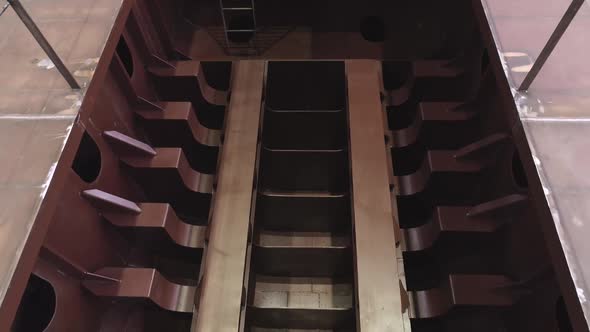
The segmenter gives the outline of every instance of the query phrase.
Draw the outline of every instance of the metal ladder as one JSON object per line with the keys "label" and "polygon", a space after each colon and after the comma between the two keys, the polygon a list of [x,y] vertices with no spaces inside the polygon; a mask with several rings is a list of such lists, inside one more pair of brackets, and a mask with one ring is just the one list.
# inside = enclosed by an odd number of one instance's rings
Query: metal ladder
{"label": "metal ladder", "polygon": [[[230,55],[258,55],[258,49],[256,45],[256,36],[257,28],[254,3],[254,0],[219,0],[225,38],[225,51]],[[248,26],[243,28],[239,27],[231,26],[231,21],[232,17],[243,17]],[[241,36],[249,39],[242,42],[239,40]],[[235,36],[237,40],[232,40]]]}

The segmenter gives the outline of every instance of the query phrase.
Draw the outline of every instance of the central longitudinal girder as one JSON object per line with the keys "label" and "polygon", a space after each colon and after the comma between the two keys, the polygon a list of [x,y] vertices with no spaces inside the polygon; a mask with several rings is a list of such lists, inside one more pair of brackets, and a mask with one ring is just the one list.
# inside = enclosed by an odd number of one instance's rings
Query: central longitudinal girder
{"label": "central longitudinal girder", "polygon": [[[236,67],[222,153],[221,165],[215,197],[199,304],[194,327],[195,331],[232,331],[265,329],[317,329],[339,331],[401,331],[405,328],[403,310],[407,311],[399,276],[396,245],[399,241],[389,188],[388,156],[385,140],[384,109],[380,98],[382,89],[380,65],[377,61],[260,62],[240,61]],[[235,160],[240,155],[249,157],[243,160]],[[264,77],[265,89],[260,91]]]}

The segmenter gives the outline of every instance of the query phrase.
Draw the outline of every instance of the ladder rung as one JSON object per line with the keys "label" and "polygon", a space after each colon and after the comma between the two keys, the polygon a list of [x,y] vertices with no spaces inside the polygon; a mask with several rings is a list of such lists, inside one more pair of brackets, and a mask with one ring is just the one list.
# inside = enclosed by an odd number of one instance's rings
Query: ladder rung
{"label": "ladder rung", "polygon": [[226,30],[226,32],[254,32],[257,30],[253,29],[228,29],[230,30]]}
{"label": "ladder rung", "polygon": [[255,8],[249,7],[230,7],[226,8],[221,8],[224,10],[232,10],[241,11],[252,10]]}

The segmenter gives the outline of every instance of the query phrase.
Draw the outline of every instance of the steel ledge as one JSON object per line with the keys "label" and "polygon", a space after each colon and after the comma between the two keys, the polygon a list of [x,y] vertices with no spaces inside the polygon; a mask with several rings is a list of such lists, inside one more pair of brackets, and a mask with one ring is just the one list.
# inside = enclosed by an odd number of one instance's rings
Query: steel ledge
{"label": "steel ledge", "polygon": [[208,103],[212,105],[224,106],[227,105],[228,97],[228,93],[225,91],[214,89],[206,81],[201,62],[199,61],[185,60],[187,61],[174,61],[169,63],[173,66],[152,66],[148,67],[148,71],[158,80],[178,80],[188,84],[192,88],[196,87],[203,99]]}
{"label": "steel ledge", "polygon": [[201,173],[192,169],[182,150],[178,148],[160,148],[154,149],[142,142],[118,132],[108,131],[102,134],[109,140],[113,149],[118,156],[120,161],[127,169],[143,189],[149,201],[170,203],[183,220],[198,224],[207,223],[215,178],[214,175]]}
{"label": "steel ledge", "polygon": [[193,313],[194,303],[194,298],[196,291],[196,287],[181,285],[173,283],[164,278],[157,270],[149,268],[130,268],[108,267],[99,270],[94,273],[98,278],[83,280],[82,285],[89,291],[96,296],[108,298],[116,300],[137,300],[154,303],[161,308],[167,310],[182,313]]}
{"label": "steel ledge", "polygon": [[210,129],[202,125],[195,115],[191,103],[187,102],[166,102],[157,104],[158,110],[149,110],[141,109],[134,111],[151,142],[155,147],[180,147],[183,151],[190,163],[192,168],[203,173],[212,174],[216,172],[220,143],[222,134],[221,130]]}
{"label": "steel ledge", "polygon": [[102,191],[97,189],[92,189],[83,191],[82,195],[93,203],[105,219],[117,227],[133,229],[138,232],[143,231],[164,232],[171,241],[180,246],[195,249],[202,249],[205,243],[206,227],[187,224],[181,220],[169,204],[161,203],[142,203],[136,204],[130,201]]}
{"label": "steel ledge", "polygon": [[398,88],[386,92],[386,104],[389,106],[399,106],[409,101],[412,94],[419,80],[424,79],[440,78],[447,79],[456,79],[460,77],[464,74],[464,70],[462,69],[451,66],[447,66],[448,61],[430,60],[424,60],[422,61],[415,61],[411,63],[411,70],[405,82]]}
{"label": "steel ledge", "polygon": [[[438,173],[444,174],[455,173],[461,174],[478,173],[495,161],[496,150],[489,151],[496,148],[507,140],[509,136],[502,134],[494,134],[460,149],[447,151],[443,150],[435,150],[427,151],[426,155],[419,169],[414,173],[407,175],[398,176],[398,195],[405,196],[413,195],[425,191],[433,174]],[[486,152],[485,156],[482,152]]]}
{"label": "steel ledge", "polygon": [[440,237],[447,233],[462,233],[466,234],[473,233],[493,233],[505,224],[516,219],[522,214],[524,205],[528,198],[525,195],[513,194],[501,198],[474,206],[455,207],[445,206],[440,206],[435,208],[433,216],[427,223],[418,227],[403,229],[406,247],[405,251],[420,251],[430,249]]}
{"label": "steel ledge", "polygon": [[493,307],[504,308],[512,306],[518,299],[521,295],[519,291],[512,287],[516,284],[506,277],[499,275],[450,275],[441,287],[426,290],[410,292],[411,297],[414,307],[411,316],[422,319],[442,317],[448,313],[453,309],[459,307],[471,307],[488,308]]}
{"label": "steel ledge", "polygon": [[[458,127],[470,125],[469,121],[476,117],[476,112],[459,110],[466,103],[450,102],[421,102],[416,116],[410,126],[402,129],[392,131],[392,148],[405,148],[417,143],[421,136],[430,136],[425,133],[425,122],[430,122],[435,125],[439,122],[446,124],[454,124]],[[427,141],[424,146],[430,146]]]}
{"label": "steel ledge", "polygon": [[151,75],[157,91],[161,99],[167,101],[189,101],[193,103],[197,116],[203,125],[212,129],[221,129],[223,125],[228,98],[227,92],[214,89],[207,84],[200,61],[178,61],[171,63],[173,67],[167,66],[152,66],[148,67],[148,71]]}

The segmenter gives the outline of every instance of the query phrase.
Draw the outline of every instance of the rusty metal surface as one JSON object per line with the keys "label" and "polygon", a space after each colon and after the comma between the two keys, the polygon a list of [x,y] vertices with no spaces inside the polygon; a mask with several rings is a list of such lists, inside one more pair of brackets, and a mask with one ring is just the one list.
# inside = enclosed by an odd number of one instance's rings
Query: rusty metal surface
{"label": "rusty metal surface", "polygon": [[193,322],[193,331],[234,332],[239,330],[241,313],[243,304],[243,282],[246,265],[246,255],[250,225],[250,209],[253,198],[253,188],[260,116],[263,91],[265,64],[261,61],[240,61],[235,66],[235,72],[232,85],[232,96],[229,106],[224,145],[221,153],[223,161],[221,165],[211,221],[209,241],[201,286],[202,290],[198,305],[198,310]]}
{"label": "rusty metal surface", "polygon": [[0,182],[0,301],[2,304],[8,286],[48,187],[80,106],[122,2],[121,0],[76,0],[36,1],[21,1],[45,36],[83,87],[81,91],[72,91],[10,7],[0,18],[0,28],[3,32],[0,38],[0,80],[2,87],[0,94],[0,168],[2,175]]}
{"label": "rusty metal surface", "polygon": [[[590,164],[587,152],[587,134],[590,122],[588,107],[590,84],[590,67],[587,60],[590,25],[590,3],[565,0],[519,1],[482,0],[484,17],[489,25],[491,41],[495,42],[498,56],[503,65],[503,73],[512,92],[512,98],[524,131],[521,136],[527,140],[537,174],[541,180],[544,199],[553,220],[552,232],[558,232],[558,255],[564,255],[577,293],[577,301],[582,307],[586,321],[590,323],[590,304],[588,300],[590,273],[590,267],[587,263],[589,248],[587,239],[590,232],[590,217],[586,203],[590,198],[590,187],[584,175]],[[582,5],[578,12],[557,43],[542,67],[534,68],[533,63],[538,59],[545,60],[546,52],[542,52],[547,42],[556,41],[551,36],[568,9]],[[526,91],[517,91],[530,71],[539,72]]]}
{"label": "rusty metal surface", "polygon": [[378,62],[365,60],[347,60],[346,64],[350,134],[350,149],[352,188],[352,204],[354,231],[355,271],[358,301],[358,312],[357,331],[404,331],[402,300],[399,285],[395,245],[400,239],[395,238],[394,219],[388,185],[389,181],[387,167],[384,127],[381,102],[380,67]]}

